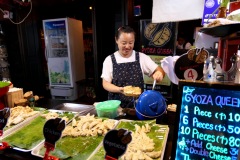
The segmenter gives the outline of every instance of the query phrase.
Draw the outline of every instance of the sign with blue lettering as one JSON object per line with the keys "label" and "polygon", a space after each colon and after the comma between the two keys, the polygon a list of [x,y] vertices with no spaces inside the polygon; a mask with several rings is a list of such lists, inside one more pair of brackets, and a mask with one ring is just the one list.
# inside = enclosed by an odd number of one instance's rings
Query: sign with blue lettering
{"label": "sign with blue lettering", "polygon": [[240,128],[239,124],[240,120],[240,84],[235,84],[211,83],[207,83],[200,81],[195,82],[191,81],[185,81],[181,80],[179,83],[179,101],[176,114],[177,112],[176,130],[173,132],[177,134],[173,144],[173,159],[178,160],[190,160],[201,159],[210,160],[212,159],[237,160],[238,154],[238,150],[240,146]]}
{"label": "sign with blue lettering", "polygon": [[205,0],[204,6],[204,10],[202,20],[202,25],[207,24],[213,20],[216,19],[218,12],[218,8],[220,4],[220,0]]}

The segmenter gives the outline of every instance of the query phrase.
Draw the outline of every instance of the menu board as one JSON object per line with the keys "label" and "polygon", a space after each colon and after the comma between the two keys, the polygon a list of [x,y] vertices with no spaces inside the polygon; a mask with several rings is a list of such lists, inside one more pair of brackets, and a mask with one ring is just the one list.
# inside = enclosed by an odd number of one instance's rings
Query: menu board
{"label": "menu board", "polygon": [[212,83],[185,81],[179,81],[179,100],[177,108],[177,112],[176,131],[173,133],[176,134],[172,150],[174,151],[172,157],[177,160],[212,160],[210,159],[219,160],[237,160],[239,147],[240,147],[240,84],[222,83]]}

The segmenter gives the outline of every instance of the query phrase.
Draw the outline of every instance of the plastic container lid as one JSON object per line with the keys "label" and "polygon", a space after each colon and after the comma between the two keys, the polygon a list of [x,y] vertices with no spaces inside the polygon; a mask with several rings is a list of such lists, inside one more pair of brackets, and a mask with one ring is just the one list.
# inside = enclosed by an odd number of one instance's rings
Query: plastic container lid
{"label": "plastic container lid", "polygon": [[139,98],[136,105],[136,115],[137,115],[139,119],[153,119],[158,117],[162,115],[166,110],[166,103],[165,99],[161,94],[160,92],[153,90],[147,90],[142,93]]}
{"label": "plastic container lid", "polygon": [[121,103],[121,101],[117,100],[109,100],[101,102],[96,105],[96,109],[99,110],[104,111],[109,110],[113,110],[117,108],[118,108]]}

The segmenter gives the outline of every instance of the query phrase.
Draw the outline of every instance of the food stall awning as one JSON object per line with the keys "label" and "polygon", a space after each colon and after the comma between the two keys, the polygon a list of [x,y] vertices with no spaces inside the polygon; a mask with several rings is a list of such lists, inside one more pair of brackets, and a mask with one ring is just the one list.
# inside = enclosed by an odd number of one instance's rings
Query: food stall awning
{"label": "food stall awning", "polygon": [[152,19],[152,23],[158,23],[169,22],[182,21],[198,19],[202,19],[204,7],[204,4],[205,0],[153,0]]}

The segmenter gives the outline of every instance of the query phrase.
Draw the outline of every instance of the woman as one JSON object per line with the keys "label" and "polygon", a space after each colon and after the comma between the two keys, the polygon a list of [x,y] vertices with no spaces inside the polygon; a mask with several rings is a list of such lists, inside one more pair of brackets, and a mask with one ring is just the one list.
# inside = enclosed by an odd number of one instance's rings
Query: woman
{"label": "woman", "polygon": [[121,108],[129,107],[133,107],[132,103],[133,97],[128,97],[123,94],[123,90],[125,86],[130,86],[140,87],[143,92],[144,86],[144,82],[143,78],[144,74],[149,76],[158,82],[162,81],[165,74],[162,68],[159,67],[150,57],[143,53],[137,52],[133,50],[135,41],[135,32],[132,28],[128,26],[123,26],[125,27],[120,27],[117,31],[115,36],[115,40],[119,50],[112,54],[106,57],[103,63],[102,74],[101,76],[103,88],[109,92],[108,97],[109,100],[113,99],[121,101]]}

